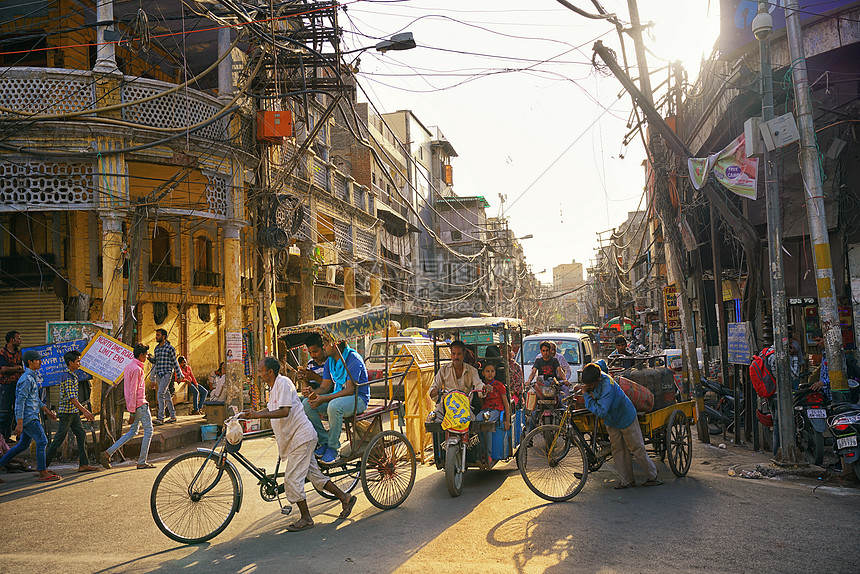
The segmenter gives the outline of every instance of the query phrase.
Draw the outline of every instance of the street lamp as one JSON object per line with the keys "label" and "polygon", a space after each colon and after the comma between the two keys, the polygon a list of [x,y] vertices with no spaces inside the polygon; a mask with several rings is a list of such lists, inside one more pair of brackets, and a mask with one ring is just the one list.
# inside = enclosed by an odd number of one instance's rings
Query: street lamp
{"label": "street lamp", "polygon": [[360,52],[371,49],[375,49],[381,53],[389,51],[399,51],[408,50],[416,47],[417,45],[411,32],[404,32],[393,35],[390,39],[384,40],[372,46],[368,46],[347,51],[342,52],[343,55]]}

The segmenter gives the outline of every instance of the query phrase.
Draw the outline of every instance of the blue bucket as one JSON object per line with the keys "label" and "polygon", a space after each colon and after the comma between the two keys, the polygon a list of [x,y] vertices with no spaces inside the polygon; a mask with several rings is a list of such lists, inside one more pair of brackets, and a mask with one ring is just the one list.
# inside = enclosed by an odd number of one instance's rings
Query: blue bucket
{"label": "blue bucket", "polygon": [[205,425],[201,425],[201,433],[203,441],[207,441],[216,440],[218,433],[218,425],[210,424]]}

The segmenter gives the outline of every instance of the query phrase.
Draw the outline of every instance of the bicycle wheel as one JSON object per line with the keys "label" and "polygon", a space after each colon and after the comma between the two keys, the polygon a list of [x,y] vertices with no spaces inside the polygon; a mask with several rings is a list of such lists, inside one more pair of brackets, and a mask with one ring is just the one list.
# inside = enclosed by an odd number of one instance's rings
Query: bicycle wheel
{"label": "bicycle wheel", "polygon": [[[521,475],[529,488],[540,497],[550,501],[567,501],[580,492],[586,482],[589,470],[585,448],[578,435],[560,432],[558,425],[544,425],[534,429],[523,438],[519,451]],[[550,437],[549,443],[546,437]]]}
{"label": "bicycle wheel", "polygon": [[[359,482],[360,478],[360,461],[355,461],[336,467],[321,468],[321,471],[341,490],[346,493],[352,492]],[[338,498],[331,493],[323,489],[317,487],[311,483],[315,491],[324,498],[330,500],[334,500]]]}
{"label": "bicycle wheel", "polygon": [[414,449],[408,439],[399,432],[388,430],[374,436],[363,455],[361,462],[361,479],[364,492],[373,505],[384,510],[399,506],[408,496],[414,485],[416,473],[416,461]]}
{"label": "bicycle wheel", "polygon": [[156,478],[152,488],[150,501],[152,515],[159,529],[168,537],[178,542],[189,544],[197,544],[212,538],[224,530],[238,510],[241,500],[239,479],[233,468],[226,464],[220,469],[214,456],[201,452],[190,452],[175,458],[164,467]]}

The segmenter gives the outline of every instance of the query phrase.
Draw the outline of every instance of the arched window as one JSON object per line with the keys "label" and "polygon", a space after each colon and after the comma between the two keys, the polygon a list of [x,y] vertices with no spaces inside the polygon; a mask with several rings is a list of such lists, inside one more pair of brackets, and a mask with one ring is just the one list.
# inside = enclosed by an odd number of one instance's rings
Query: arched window
{"label": "arched window", "polygon": [[157,225],[151,241],[151,263],[155,266],[170,266],[172,263],[172,246],[171,235],[169,231],[163,227]]}

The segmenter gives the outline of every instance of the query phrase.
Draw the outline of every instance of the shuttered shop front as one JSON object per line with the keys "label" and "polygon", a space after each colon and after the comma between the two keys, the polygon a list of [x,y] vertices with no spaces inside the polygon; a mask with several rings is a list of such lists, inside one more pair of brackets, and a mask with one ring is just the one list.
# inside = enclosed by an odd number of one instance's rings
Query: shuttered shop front
{"label": "shuttered shop front", "polygon": [[[0,337],[10,330],[18,330],[21,334],[23,348],[46,344],[46,321],[63,321],[63,303],[51,292],[29,289],[0,292]],[[5,344],[5,339],[0,339],[1,344]]]}

